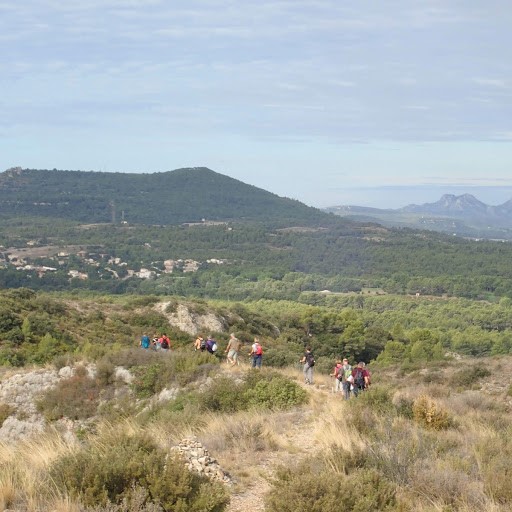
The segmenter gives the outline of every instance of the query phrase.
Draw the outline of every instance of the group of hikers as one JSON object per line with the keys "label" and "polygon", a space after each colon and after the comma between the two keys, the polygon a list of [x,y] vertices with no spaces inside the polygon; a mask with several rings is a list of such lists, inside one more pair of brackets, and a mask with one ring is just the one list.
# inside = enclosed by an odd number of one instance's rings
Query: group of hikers
{"label": "group of hikers", "polygon": [[[343,360],[338,359],[334,368],[330,376],[334,378],[335,383],[334,388],[334,393],[343,392],[344,399],[348,400],[352,394],[355,398],[361,392],[369,388],[371,381],[371,375],[364,362],[359,362],[354,368],[350,365],[348,359],[344,358]],[[315,359],[310,346],[305,349],[304,355],[300,361],[303,366],[304,381],[307,386],[313,384],[313,369],[315,365]]]}
{"label": "group of hikers", "polygon": [[[138,345],[144,349],[150,349],[167,352],[171,349],[171,341],[165,333],[152,339],[144,332]],[[243,345],[241,341],[237,338],[234,333],[231,333],[228,343],[224,352],[227,356],[227,361],[231,366],[240,365],[239,355]],[[218,345],[215,339],[209,334],[206,339],[200,334],[193,343],[195,351],[207,352],[213,355],[217,353],[218,349]],[[257,368],[261,368],[262,364],[263,349],[257,336],[253,341],[249,355],[252,361],[252,367]]]}
{"label": "group of hikers", "polygon": [[168,336],[164,333],[159,336],[155,337],[151,340],[149,336],[145,333],[144,333],[139,343],[139,346],[144,349],[151,349],[159,351],[168,352],[171,348],[171,342]]}
{"label": "group of hikers", "polygon": [[343,361],[337,360],[336,364],[330,376],[334,377],[335,384],[334,389],[335,392],[342,392],[344,397],[346,400],[350,398],[351,394],[356,397],[359,393],[369,388],[371,381],[371,375],[364,362],[360,362],[354,367],[350,366],[348,359],[344,357]]}
{"label": "group of hikers", "polygon": [[[371,376],[364,362],[359,362],[354,368],[350,365],[348,359],[337,359],[333,372],[329,375],[334,378],[334,393],[342,392],[345,399],[349,399],[351,395],[356,396],[362,391],[369,388],[371,381]],[[139,345],[144,349],[150,349],[167,352],[171,349],[171,342],[165,333],[158,337],[154,337],[152,341],[146,333],[142,336]],[[240,364],[239,357],[243,344],[232,332],[224,352],[227,359],[227,363],[233,366]],[[313,385],[313,369],[315,365],[315,359],[310,346],[305,349],[304,354],[300,361],[303,366],[304,381],[306,385]],[[207,352],[213,355],[218,352],[218,344],[211,334],[204,338],[199,334],[193,343],[194,351]],[[262,368],[263,349],[257,336],[253,341],[249,354],[253,368]]]}
{"label": "group of hikers", "polygon": [[[241,341],[236,337],[234,333],[231,333],[228,343],[224,351],[227,356],[227,361],[231,366],[240,365],[239,355],[243,345]],[[217,341],[210,335],[205,340],[200,334],[194,342],[194,349],[197,351],[205,351],[215,355],[218,349]],[[263,350],[258,338],[254,338],[249,355],[252,360],[252,368],[261,368],[262,362]]]}

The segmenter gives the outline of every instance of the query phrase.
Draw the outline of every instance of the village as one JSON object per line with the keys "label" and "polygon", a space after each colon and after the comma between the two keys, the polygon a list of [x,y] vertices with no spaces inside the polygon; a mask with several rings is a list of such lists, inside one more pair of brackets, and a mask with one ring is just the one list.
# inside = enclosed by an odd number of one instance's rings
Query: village
{"label": "village", "polygon": [[[66,271],[70,279],[86,280],[91,277],[91,273],[107,275],[111,279],[125,279],[133,277],[141,279],[151,279],[163,274],[170,274],[174,272],[187,273],[197,272],[201,268],[207,265],[223,265],[228,261],[214,258],[201,261],[190,259],[169,259],[152,262],[137,269],[129,268],[129,264],[118,257],[102,252],[89,250],[80,246],[59,247],[39,244],[37,240],[31,240],[26,243],[26,247],[18,248],[7,248],[0,246],[0,268],[13,268],[19,271],[34,274],[41,278],[46,274],[59,271]],[[149,243],[144,246],[150,247]]]}

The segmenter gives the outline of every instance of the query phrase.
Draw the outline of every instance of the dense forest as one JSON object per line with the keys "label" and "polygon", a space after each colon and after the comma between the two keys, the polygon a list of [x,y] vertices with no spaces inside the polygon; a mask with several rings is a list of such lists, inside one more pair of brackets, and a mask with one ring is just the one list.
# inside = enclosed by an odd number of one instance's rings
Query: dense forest
{"label": "dense forest", "polygon": [[262,221],[276,219],[286,222],[292,219],[304,223],[315,223],[330,218],[327,214],[294,200],[284,198],[205,168],[189,168],[160,173],[145,173],[139,174],[25,169],[14,168],[0,174],[0,213],[6,217],[33,216],[74,220],[89,223],[124,221],[139,224],[179,224],[185,222],[199,222],[203,219],[217,221],[222,220],[245,219]]}
{"label": "dense forest", "polygon": [[[237,300],[267,298],[297,300],[302,292],[327,290],[334,293],[360,292],[367,288],[381,293],[416,294],[440,296],[444,295],[491,300],[506,296],[512,297],[512,271],[509,263],[512,257],[512,246],[508,243],[469,240],[425,231],[387,229],[377,225],[344,223],[319,228],[277,227],[271,223],[253,222],[232,222],[219,225],[167,226],[115,225],[109,224],[85,225],[70,221],[28,217],[4,220],[0,227],[0,242],[4,264],[0,271],[0,285],[5,288],[24,286],[44,290],[59,290],[83,288],[112,293],[140,293],[190,295],[207,298],[225,298]],[[41,275],[34,269],[22,270],[13,266],[10,257],[21,249],[28,251],[23,257],[27,264],[54,267],[55,271]],[[169,259],[198,261],[195,272],[187,272],[178,266],[170,273],[164,273],[164,262]],[[154,272],[150,279],[141,279],[129,275],[127,269],[139,270],[149,268]],[[45,247],[70,253],[65,259],[43,255]],[[85,280],[70,278],[70,270],[82,271],[89,277]],[[79,249],[88,251],[93,258],[78,258]]]}

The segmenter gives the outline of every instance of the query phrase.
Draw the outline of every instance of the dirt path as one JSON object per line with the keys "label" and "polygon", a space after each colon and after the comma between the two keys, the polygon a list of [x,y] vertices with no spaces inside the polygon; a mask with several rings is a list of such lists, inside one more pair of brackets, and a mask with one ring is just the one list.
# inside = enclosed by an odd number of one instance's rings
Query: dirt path
{"label": "dirt path", "polygon": [[[276,468],[303,457],[306,453],[315,451],[315,445],[312,434],[315,430],[315,421],[312,410],[305,409],[301,415],[293,415],[293,420],[285,434],[283,440],[289,449],[269,452],[268,457],[261,461],[258,466],[260,476],[255,478],[253,484],[242,490],[232,494],[230,503],[225,512],[259,512],[265,510],[265,496],[271,487],[271,480]],[[327,390],[308,386],[307,389],[313,394],[312,400],[325,399],[333,396]]]}

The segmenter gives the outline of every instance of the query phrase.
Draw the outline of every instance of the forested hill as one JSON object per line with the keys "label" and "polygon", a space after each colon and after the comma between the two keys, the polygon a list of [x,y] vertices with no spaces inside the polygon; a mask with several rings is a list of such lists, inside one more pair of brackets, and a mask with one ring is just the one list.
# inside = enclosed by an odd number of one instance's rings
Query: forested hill
{"label": "forested hill", "polygon": [[0,174],[0,213],[3,217],[16,216],[32,216],[68,219],[86,223],[108,222],[125,220],[134,224],[177,224],[185,222],[243,220],[259,221],[276,220],[304,225],[317,224],[329,220],[330,216],[295,200],[284,198],[205,168],[185,168],[167,172],[139,174],[27,169],[13,168]]}

